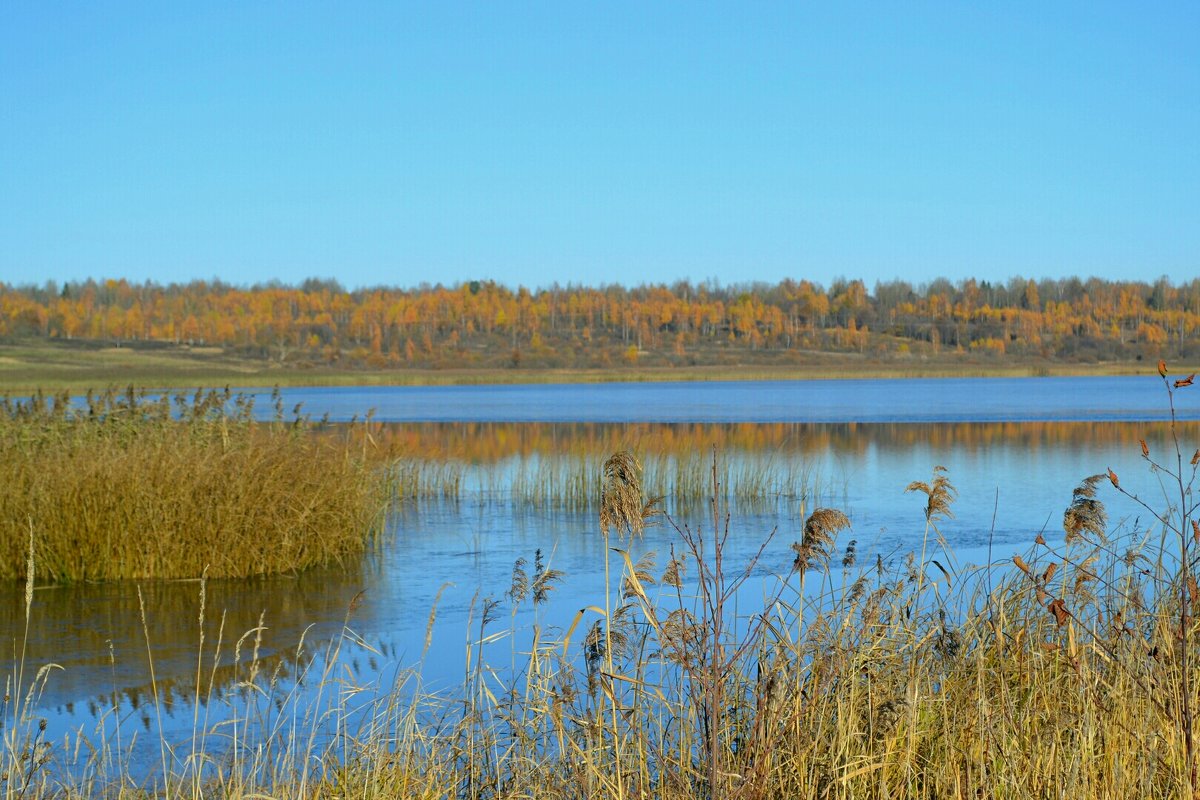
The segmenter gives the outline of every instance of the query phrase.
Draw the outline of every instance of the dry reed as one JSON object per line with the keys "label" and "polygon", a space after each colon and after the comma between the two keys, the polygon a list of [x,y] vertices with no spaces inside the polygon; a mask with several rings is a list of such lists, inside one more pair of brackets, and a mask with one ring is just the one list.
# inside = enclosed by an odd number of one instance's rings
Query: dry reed
{"label": "dry reed", "polygon": [[255,423],[249,399],[224,392],[197,392],[194,398],[149,395],[133,391],[92,395],[77,406],[66,396],[3,402],[0,417],[0,578],[15,578],[23,575],[29,522],[34,528],[41,578],[53,581],[191,577],[228,577],[292,571],[358,555],[381,527],[386,506],[384,474],[346,437],[311,435],[303,418]]}

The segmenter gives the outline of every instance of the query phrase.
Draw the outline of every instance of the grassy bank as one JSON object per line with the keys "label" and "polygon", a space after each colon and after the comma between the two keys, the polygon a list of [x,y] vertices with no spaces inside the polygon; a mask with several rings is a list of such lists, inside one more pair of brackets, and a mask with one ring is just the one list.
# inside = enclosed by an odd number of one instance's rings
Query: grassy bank
{"label": "grassy bank", "polygon": [[31,539],[41,578],[56,581],[198,577],[206,570],[211,577],[244,576],[297,570],[359,554],[381,524],[387,490],[381,472],[346,438],[310,435],[302,421],[255,423],[248,403],[225,393],[165,396],[153,402],[134,392],[90,395],[84,408],[73,408],[66,395],[3,402],[0,417],[0,579],[23,577]]}
{"label": "grassy bank", "polygon": [[983,358],[967,353],[945,352],[936,356],[880,358],[856,354],[812,352],[804,355],[802,364],[725,364],[714,366],[646,367],[617,366],[603,369],[462,369],[350,369],[327,365],[303,365],[237,357],[217,348],[194,348],[144,343],[119,347],[93,342],[36,342],[0,344],[0,391],[31,391],[36,388],[81,390],[115,383],[170,388],[225,385],[242,386],[308,386],[581,383],[624,381],[730,380],[940,377],[1015,377],[1057,375],[1147,374],[1154,366],[1138,361],[1104,362],[1086,364],[1020,357]]}

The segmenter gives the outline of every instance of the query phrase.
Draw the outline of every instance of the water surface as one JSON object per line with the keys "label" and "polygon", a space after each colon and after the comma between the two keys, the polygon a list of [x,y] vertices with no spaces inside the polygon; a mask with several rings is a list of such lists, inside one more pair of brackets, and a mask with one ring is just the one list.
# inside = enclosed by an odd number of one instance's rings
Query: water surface
{"label": "water surface", "polygon": [[[1157,379],[1137,376],[1100,377],[879,379],[638,383],[558,384],[479,386],[292,388],[282,390],[284,405],[289,411],[297,402],[316,419],[328,413],[331,420],[345,421],[374,408],[376,419],[385,421],[640,422],[939,422],[1138,420],[1160,420],[1168,417],[1164,388]],[[1200,419],[1200,409],[1193,405],[1180,409],[1181,418]],[[269,409],[269,393],[258,392],[260,412]]]}

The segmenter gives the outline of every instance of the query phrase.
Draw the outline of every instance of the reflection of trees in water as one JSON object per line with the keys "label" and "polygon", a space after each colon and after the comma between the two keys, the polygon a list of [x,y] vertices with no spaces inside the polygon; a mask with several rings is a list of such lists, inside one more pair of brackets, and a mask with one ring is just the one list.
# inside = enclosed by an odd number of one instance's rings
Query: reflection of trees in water
{"label": "reflection of trees in water", "polygon": [[[868,454],[927,453],[931,464],[943,460],[950,451],[970,458],[991,451],[1031,455],[1068,449],[1079,451],[1128,446],[1136,454],[1137,440],[1144,437],[1155,447],[1166,435],[1162,425],[1115,422],[999,422],[995,423],[514,423],[370,424],[370,429],[354,429],[351,435],[371,435],[371,445],[395,457],[394,490],[406,499],[459,499],[477,489],[490,498],[509,499],[516,506],[557,506],[590,511],[597,500],[604,458],[615,451],[632,450],[643,463],[647,492],[665,497],[668,508],[708,498],[713,452],[720,454],[719,482],[728,500],[749,504],[768,498],[789,497],[827,503],[846,491],[845,478],[828,472],[831,460],[858,459]],[[1180,425],[1184,437],[1200,433],[1200,422]]]}
{"label": "reflection of trees in water", "polygon": [[[201,701],[249,690],[245,684],[263,679],[290,682],[308,666],[307,661],[341,630],[354,596],[364,587],[368,565],[362,562],[344,567],[310,570],[296,575],[240,580],[212,580],[205,582],[204,612],[201,624],[201,581],[118,582],[37,587],[33,594],[24,659],[26,675],[49,663],[60,664],[46,685],[40,705],[74,715],[78,703],[86,703],[91,716],[119,707],[139,712],[153,702],[150,656],[164,713],[194,706],[199,668]],[[19,653],[25,630],[24,586],[13,583],[0,590],[0,626],[5,640],[18,646],[5,648],[6,654]],[[0,668],[14,675],[16,666],[11,655]],[[355,611],[356,615],[371,614],[369,602]]]}
{"label": "reflection of trees in water", "polygon": [[[513,458],[552,455],[605,456],[615,450],[631,448],[645,454],[672,454],[717,449],[750,453],[772,451],[796,456],[833,450],[844,453],[859,453],[868,448],[953,447],[967,451],[999,445],[1031,450],[1047,447],[1111,445],[1130,441],[1130,432],[1138,423],[1118,422],[1042,422],[948,423],[552,423],[371,423],[371,439],[396,456],[486,464]],[[1150,441],[1163,437],[1163,426],[1147,423],[1138,435]],[[1180,423],[1183,434],[1196,438],[1200,423]]]}
{"label": "reflection of trees in water", "polygon": [[[241,641],[220,639],[197,647],[188,659],[191,671],[165,677],[159,673],[157,659],[154,679],[128,670],[124,676],[147,682],[105,690],[104,667],[81,667],[70,687],[41,692],[41,676],[31,680],[30,705],[13,714],[6,697],[5,726],[26,750],[37,741],[39,758],[27,768],[55,781],[81,771],[98,775],[101,783],[148,782],[167,759],[173,769],[216,780],[222,769],[275,771],[306,763],[308,751],[345,756],[336,735],[338,725],[362,726],[377,712],[380,700],[393,697],[386,689],[403,686],[410,673],[397,667],[389,675],[382,662],[397,663],[399,653],[393,644],[364,642],[347,625],[333,624],[323,637],[314,635],[316,625],[305,630],[293,645],[269,653],[254,645],[259,629],[244,633]],[[55,700],[72,692],[83,700]],[[99,678],[95,686],[86,685],[86,676]]]}

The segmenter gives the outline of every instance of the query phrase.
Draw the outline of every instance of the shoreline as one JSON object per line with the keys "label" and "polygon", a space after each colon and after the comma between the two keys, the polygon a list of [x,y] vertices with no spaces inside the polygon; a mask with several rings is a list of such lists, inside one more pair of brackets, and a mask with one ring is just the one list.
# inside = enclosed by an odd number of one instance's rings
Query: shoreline
{"label": "shoreline", "polygon": [[[734,364],[592,368],[454,368],[348,369],[326,366],[279,364],[238,358],[210,350],[198,353],[182,349],[124,347],[90,348],[55,343],[0,345],[0,392],[81,390],[130,385],[168,389],[229,386],[245,388],[295,387],[420,386],[626,383],[782,380],[790,381],[862,379],[1065,377],[1084,376],[1155,375],[1156,361],[1113,361],[1084,364],[1044,360],[987,363],[954,353],[935,358],[878,359],[838,353],[814,353],[810,364]],[[1185,375],[1198,370],[1194,366],[1171,366],[1171,374]]]}

